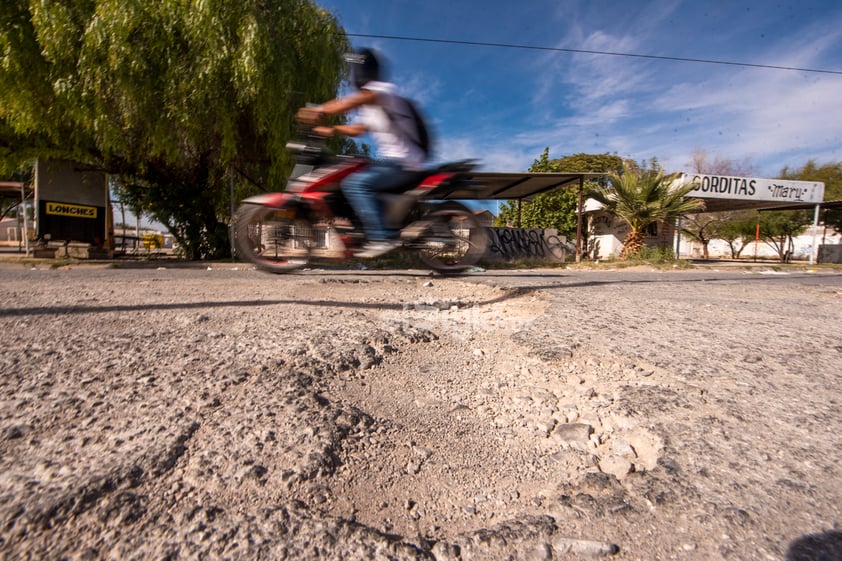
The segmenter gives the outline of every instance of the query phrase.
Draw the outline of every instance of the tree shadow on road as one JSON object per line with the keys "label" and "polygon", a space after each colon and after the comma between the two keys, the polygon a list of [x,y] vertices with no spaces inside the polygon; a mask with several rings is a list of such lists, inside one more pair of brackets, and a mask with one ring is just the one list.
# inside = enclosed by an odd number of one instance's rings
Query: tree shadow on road
{"label": "tree shadow on road", "polygon": [[[356,309],[403,310],[408,304],[404,302],[384,303],[355,302],[346,300],[310,299],[296,299],[236,300],[218,301],[121,304],[105,306],[68,305],[41,306],[16,308],[12,307],[0,308],[0,318],[39,315],[87,314],[94,313],[148,311],[152,310],[207,309],[230,307],[258,307],[278,305],[293,305],[356,308]],[[531,283],[527,281],[521,282],[503,282],[506,277],[518,279],[522,275],[507,275],[496,279],[492,276],[474,278],[481,284],[497,285],[502,289],[499,296],[481,301],[472,302],[471,305],[489,305],[535,292],[597,287],[601,286],[633,284],[696,283],[717,283],[734,284],[735,277],[718,278],[714,276],[708,277],[676,278],[618,278],[581,280],[560,275],[558,282]],[[778,277],[751,277],[752,281],[772,282],[782,280]],[[534,279],[537,275],[523,275],[523,279]]]}
{"label": "tree shadow on road", "polygon": [[786,557],[786,561],[838,561],[842,560],[842,532],[832,530],[821,533],[806,535],[794,540],[790,545],[787,551]]}

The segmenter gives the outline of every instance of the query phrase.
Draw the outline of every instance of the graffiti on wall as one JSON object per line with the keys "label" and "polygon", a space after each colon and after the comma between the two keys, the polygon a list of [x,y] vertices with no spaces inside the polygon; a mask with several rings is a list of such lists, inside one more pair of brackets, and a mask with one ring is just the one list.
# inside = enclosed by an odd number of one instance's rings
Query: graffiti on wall
{"label": "graffiti on wall", "polygon": [[564,236],[557,236],[557,230],[549,229],[489,228],[489,248],[486,256],[490,259],[507,260],[528,259],[543,259],[555,261],[564,261],[567,253],[575,250]]}

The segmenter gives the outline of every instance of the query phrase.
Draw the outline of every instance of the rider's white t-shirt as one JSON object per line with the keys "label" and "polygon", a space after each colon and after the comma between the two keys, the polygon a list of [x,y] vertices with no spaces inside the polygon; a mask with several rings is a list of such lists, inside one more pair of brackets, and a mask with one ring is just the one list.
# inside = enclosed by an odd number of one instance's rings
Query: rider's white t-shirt
{"label": "rider's white t-shirt", "polygon": [[421,169],[426,158],[420,147],[408,140],[402,131],[410,131],[410,134],[417,134],[415,122],[412,116],[403,105],[401,98],[396,95],[397,91],[395,85],[387,82],[371,81],[361,88],[377,94],[379,105],[366,105],[361,107],[359,113],[359,122],[365,125],[372,136],[377,146],[377,157],[387,159],[399,161],[404,168],[411,169]]}

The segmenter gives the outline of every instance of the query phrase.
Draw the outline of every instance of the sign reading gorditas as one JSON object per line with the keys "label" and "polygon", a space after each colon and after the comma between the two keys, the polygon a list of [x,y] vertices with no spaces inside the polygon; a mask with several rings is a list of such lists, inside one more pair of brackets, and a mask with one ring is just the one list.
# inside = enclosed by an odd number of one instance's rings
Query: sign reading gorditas
{"label": "sign reading gorditas", "polygon": [[694,174],[685,172],[678,177],[678,184],[696,183],[696,187],[687,196],[699,198],[735,199],[785,203],[819,203],[823,201],[825,184],[821,182],[739,177],[719,175]]}

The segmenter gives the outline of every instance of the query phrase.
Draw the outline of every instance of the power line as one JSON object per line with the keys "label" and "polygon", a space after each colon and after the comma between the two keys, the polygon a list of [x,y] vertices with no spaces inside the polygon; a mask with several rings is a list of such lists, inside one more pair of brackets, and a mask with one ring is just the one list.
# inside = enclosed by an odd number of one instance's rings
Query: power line
{"label": "power line", "polygon": [[585,54],[672,61],[723,65],[756,68],[842,75],[842,71],[838,70],[816,69],[729,61],[665,56],[578,49],[525,45],[503,43],[442,39],[372,34],[345,33],[350,37],[407,41],[433,43],[517,49]]}

